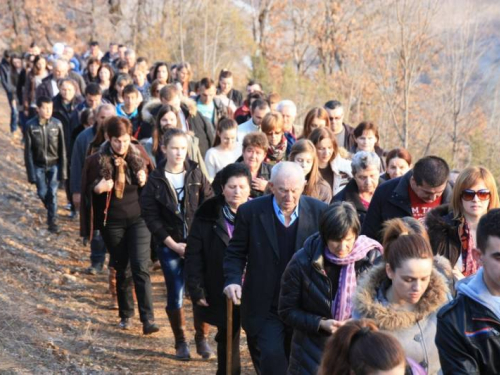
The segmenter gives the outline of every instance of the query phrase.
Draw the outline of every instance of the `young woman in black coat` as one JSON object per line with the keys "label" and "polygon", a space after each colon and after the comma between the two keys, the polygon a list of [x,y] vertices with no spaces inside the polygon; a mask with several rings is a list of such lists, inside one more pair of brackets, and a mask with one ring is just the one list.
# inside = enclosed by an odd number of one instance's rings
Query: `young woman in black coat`
{"label": "young woman in black coat", "polygon": [[[186,282],[195,310],[199,311],[203,320],[217,327],[218,331],[216,335],[218,366],[217,374],[226,374],[226,333],[227,325],[226,299],[222,292],[224,287],[223,262],[225,251],[234,230],[234,221],[237,210],[240,205],[248,201],[250,194],[251,175],[248,167],[240,163],[234,163],[225,167],[221,172],[222,193],[204,203],[198,210],[195,216],[187,242],[186,253]],[[240,334],[240,316],[238,307],[234,305],[233,316],[232,367],[231,374],[239,374],[241,369],[239,348]]]}
{"label": "young woman in black coat", "polygon": [[[189,346],[185,336],[185,318],[183,304],[183,299],[185,282],[184,275],[184,260],[186,241],[196,210],[203,201],[213,195],[210,184],[196,163],[187,159],[189,136],[180,129],[168,129],[163,136],[162,149],[166,157],[150,175],[140,199],[142,214],[150,231],[160,245],[158,249],[158,256],[164,275],[167,291],[167,303],[166,310],[175,339],[176,358],[180,360],[190,360]],[[213,353],[208,343],[209,327],[194,310],[194,317],[196,351],[205,359],[212,357]]]}
{"label": "young woman in black coat", "polygon": [[352,316],[352,301],[356,288],[356,280],[360,274],[369,269],[382,252],[382,246],[377,242],[365,236],[359,236],[360,224],[356,210],[352,204],[347,202],[335,202],[320,217],[319,232],[307,238],[303,248],[296,253],[288,265],[282,277],[279,305],[279,313],[284,322],[294,328],[288,371],[288,374],[315,374],[318,369],[325,344],[328,338]]}

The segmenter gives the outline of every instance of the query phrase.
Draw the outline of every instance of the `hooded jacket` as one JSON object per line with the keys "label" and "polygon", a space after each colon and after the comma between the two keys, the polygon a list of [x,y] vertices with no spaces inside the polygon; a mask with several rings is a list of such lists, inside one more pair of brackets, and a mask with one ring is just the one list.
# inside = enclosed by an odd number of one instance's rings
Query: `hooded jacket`
{"label": "hooded jacket", "polygon": [[[338,290],[333,288],[332,283],[325,270],[323,253],[326,245],[318,232],[307,239],[303,248],[296,253],[288,265],[282,277],[279,305],[279,313],[284,322],[294,328],[289,365],[288,374],[316,374],[320,364],[323,350],[327,340],[331,335],[320,329],[320,322],[324,319],[333,319],[331,311],[331,303]],[[368,251],[366,256],[355,263],[356,277],[365,272],[374,264],[376,258],[382,254],[375,248]],[[332,265],[340,274],[341,266]]]}
{"label": "hooded jacket", "polygon": [[212,124],[206,119],[198,113],[197,109],[196,104],[193,100],[185,99],[181,104],[181,109],[186,119],[189,130],[193,132],[195,136],[199,139],[199,147],[203,158],[204,158],[207,150],[213,146],[215,138],[215,130]]}
{"label": "hooded jacket", "polygon": [[439,373],[440,367],[438,352],[435,343],[437,313],[439,308],[447,302],[449,290],[445,278],[438,270],[436,266],[439,262],[448,263],[443,259],[435,256],[435,264],[427,290],[416,305],[414,311],[395,310],[386,299],[385,294],[391,282],[386,273],[385,262],[372,268],[360,282],[354,301],[354,309],[353,318],[357,319],[364,318],[373,319],[381,330],[396,337],[405,350],[406,356],[418,362],[430,375]]}
{"label": "hooded jacket", "polygon": [[431,244],[434,254],[443,256],[449,260],[453,268],[456,264],[462,251],[462,247],[458,232],[460,222],[454,218],[454,214],[447,203],[438,207],[430,211],[427,215],[425,220],[425,224],[428,230]]}
{"label": "hooded jacket", "polygon": [[450,303],[441,309],[438,314],[437,325],[436,343],[444,375],[459,375],[500,374],[500,308],[499,297],[493,297],[489,292],[484,283],[482,268],[475,275],[461,281],[458,286],[458,296]]}
{"label": "hooded jacket", "polygon": [[179,242],[185,242],[196,211],[199,205],[206,199],[212,197],[213,193],[209,182],[198,167],[197,163],[189,160],[185,161],[184,196],[184,205],[182,210],[179,210],[177,196],[172,185],[165,176],[165,166],[168,160],[164,160],[157,167],[150,176],[141,194],[140,201],[142,215],[151,233],[159,243],[163,243],[166,238],[171,236],[174,241]]}

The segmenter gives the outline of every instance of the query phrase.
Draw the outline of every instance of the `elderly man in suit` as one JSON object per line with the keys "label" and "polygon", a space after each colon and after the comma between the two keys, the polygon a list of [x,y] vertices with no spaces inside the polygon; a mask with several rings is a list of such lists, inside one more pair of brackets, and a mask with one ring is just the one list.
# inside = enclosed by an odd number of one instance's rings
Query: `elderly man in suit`
{"label": "elderly man in suit", "polygon": [[[273,167],[269,184],[272,194],[255,199],[241,206],[237,214],[234,233],[226,252],[224,260],[225,295],[238,305],[241,297],[241,309],[242,325],[246,332],[249,349],[255,369],[260,374],[286,374],[287,369],[292,329],[284,324],[277,313],[281,277],[293,254],[302,247],[305,240],[318,230],[318,220],[327,205],[313,198],[302,196],[305,182],[302,170],[297,164],[290,162],[282,162]],[[242,281],[245,268],[244,283]]]}

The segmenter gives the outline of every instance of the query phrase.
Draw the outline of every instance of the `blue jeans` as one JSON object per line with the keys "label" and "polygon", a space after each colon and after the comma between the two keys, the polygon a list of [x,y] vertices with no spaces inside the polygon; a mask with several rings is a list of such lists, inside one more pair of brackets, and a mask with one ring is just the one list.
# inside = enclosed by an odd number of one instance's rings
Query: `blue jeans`
{"label": "blue jeans", "polygon": [[38,195],[47,210],[47,219],[49,224],[55,221],[57,214],[57,191],[59,183],[58,180],[58,166],[56,165],[50,167],[35,167],[35,172],[37,192]]}
{"label": "blue jeans", "polygon": [[[90,244],[91,255],[90,253],[91,266],[97,269],[102,270],[105,261],[106,253],[106,247],[100,231],[96,229],[93,234]],[[111,259],[110,262],[111,264]]]}
{"label": "blue jeans", "polygon": [[10,108],[11,113],[10,128],[11,132],[13,133],[17,130],[18,124],[18,111],[17,107],[13,104],[13,100],[17,100],[15,94],[8,94],[8,100]]}
{"label": "blue jeans", "polygon": [[167,310],[176,310],[181,308],[183,304],[183,295],[185,283],[184,280],[184,260],[174,251],[164,246],[159,248],[158,256],[163,272],[167,290]]}

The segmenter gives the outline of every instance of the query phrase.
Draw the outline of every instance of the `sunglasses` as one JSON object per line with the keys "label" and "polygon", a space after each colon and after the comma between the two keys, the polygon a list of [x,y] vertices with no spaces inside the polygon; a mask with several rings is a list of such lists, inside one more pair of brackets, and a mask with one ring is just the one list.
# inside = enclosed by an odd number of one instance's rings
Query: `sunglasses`
{"label": "sunglasses", "polygon": [[469,189],[467,189],[462,192],[461,196],[464,201],[470,201],[474,200],[476,194],[480,201],[485,201],[490,199],[491,194],[489,190],[485,189],[483,189],[476,191]]}

